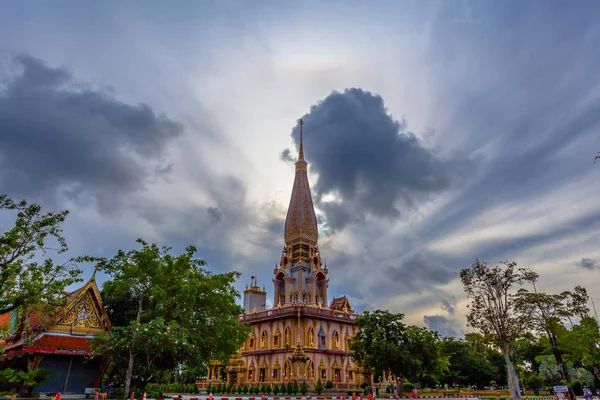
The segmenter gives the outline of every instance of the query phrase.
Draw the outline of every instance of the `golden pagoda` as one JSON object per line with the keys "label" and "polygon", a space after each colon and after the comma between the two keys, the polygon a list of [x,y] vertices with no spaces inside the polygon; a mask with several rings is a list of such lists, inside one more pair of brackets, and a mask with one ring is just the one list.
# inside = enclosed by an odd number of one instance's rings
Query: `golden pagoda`
{"label": "golden pagoda", "polygon": [[242,345],[241,352],[232,357],[226,370],[228,384],[238,384],[259,385],[263,383],[273,384],[291,381],[305,382],[311,387],[319,378],[324,383],[329,380],[339,389],[358,387],[363,381],[371,382],[371,372],[360,371],[349,356],[349,341],[358,330],[354,321],[356,315],[345,295],[328,302],[328,269],[323,264],[318,246],[318,226],[307,174],[307,163],[304,158],[302,118],[299,122],[300,134],[299,158],[295,164],[295,177],[284,229],[284,245],[279,264],[275,265],[273,281],[273,308],[266,307],[266,289],[260,289],[255,277],[244,292],[245,314],[239,318],[239,322],[251,325],[252,329],[247,342]]}

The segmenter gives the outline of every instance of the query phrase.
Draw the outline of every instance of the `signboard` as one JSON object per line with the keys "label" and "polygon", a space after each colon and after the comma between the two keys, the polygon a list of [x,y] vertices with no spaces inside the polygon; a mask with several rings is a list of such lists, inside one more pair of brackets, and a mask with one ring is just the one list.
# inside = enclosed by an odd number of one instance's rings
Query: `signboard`
{"label": "signboard", "polygon": [[568,397],[567,392],[568,394],[568,387],[566,386],[554,386],[553,389],[555,394],[555,398],[558,400],[563,400],[567,398]]}

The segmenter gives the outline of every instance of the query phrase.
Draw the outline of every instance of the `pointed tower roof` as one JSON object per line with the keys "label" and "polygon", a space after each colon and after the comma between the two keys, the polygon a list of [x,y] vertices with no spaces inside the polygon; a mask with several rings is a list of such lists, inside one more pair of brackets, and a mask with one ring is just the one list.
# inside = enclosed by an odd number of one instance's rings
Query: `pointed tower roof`
{"label": "pointed tower roof", "polygon": [[292,192],[285,224],[284,237],[286,245],[296,241],[306,241],[311,244],[316,244],[318,240],[318,231],[316,215],[314,210],[310,188],[307,175],[307,164],[304,158],[303,140],[302,131],[303,121],[301,118],[299,122],[300,128],[299,158],[295,165],[295,177]]}

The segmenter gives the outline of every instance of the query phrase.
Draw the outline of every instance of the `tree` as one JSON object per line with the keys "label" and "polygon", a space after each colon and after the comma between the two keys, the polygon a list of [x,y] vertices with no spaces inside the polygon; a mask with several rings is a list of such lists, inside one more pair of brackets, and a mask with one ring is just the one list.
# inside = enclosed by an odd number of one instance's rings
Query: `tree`
{"label": "tree", "polygon": [[[589,298],[585,289],[579,286],[572,292],[567,291],[557,294],[549,294],[537,292],[536,283],[539,276],[533,272],[529,272],[526,277],[527,281],[531,283],[533,288],[532,292],[525,289],[520,289],[516,298],[516,308],[522,320],[528,324],[528,328],[534,332],[546,336],[548,346],[553,355],[561,375],[561,380],[568,383],[571,379],[567,365],[563,359],[563,355],[558,342],[559,333],[565,330],[564,322],[568,321],[572,324],[572,317],[585,318],[589,311],[587,304]],[[571,400],[576,399],[572,384],[569,391]]]}
{"label": "tree", "polygon": [[465,386],[470,386],[475,385],[482,388],[497,376],[497,368],[487,358],[487,349],[481,349],[470,345],[467,341],[450,338],[445,338],[442,343],[443,353],[449,356],[449,364],[448,372],[442,377],[442,382],[451,386],[455,383]]}
{"label": "tree", "polygon": [[291,395],[292,393],[293,387],[291,381],[288,381],[286,389],[286,393]]}
{"label": "tree", "polygon": [[332,381],[328,380],[327,380],[325,384],[325,389],[330,390],[334,387],[332,386],[334,386]]}
{"label": "tree", "polygon": [[308,390],[308,386],[307,386],[306,382],[303,382],[300,388],[300,392],[301,392],[303,396],[307,394]]}
{"label": "tree", "polygon": [[[195,257],[196,249],[192,246],[188,247],[182,255],[173,256],[169,247],[160,248],[154,244],[148,244],[139,238],[140,250],[120,251],[112,259],[94,259],[101,269],[113,276],[113,281],[104,285],[103,292],[108,312],[118,316],[117,323],[123,324],[122,329],[113,328],[117,333],[104,336],[105,344],[93,342],[94,355],[100,355],[107,348],[122,349],[128,361],[124,362],[123,356],[111,358],[112,370],[122,373],[122,366],[127,365],[125,376],[125,398],[128,394],[134,367],[145,381],[159,370],[179,369],[183,366],[205,366],[208,361],[215,359],[225,361],[236,351],[246,338],[248,327],[237,322],[237,318],[244,310],[235,303],[240,294],[232,287],[239,273],[213,274],[202,268],[206,262]],[[167,335],[146,336],[146,332],[155,332],[157,328],[164,330]],[[154,346],[165,346],[165,351],[154,355]],[[135,315],[135,321],[130,320]]]}
{"label": "tree", "polygon": [[565,361],[573,364],[577,363],[590,370],[600,383],[600,329],[597,321],[589,316],[581,319],[579,324],[575,325],[569,330],[565,329],[559,332],[558,337],[558,346],[564,356]]}
{"label": "tree", "polygon": [[293,394],[297,394],[299,391],[299,386],[296,380],[295,379],[292,387],[292,390]]}
{"label": "tree", "polygon": [[315,386],[315,390],[318,395],[322,395],[321,394],[324,389],[323,383],[322,382],[320,378],[319,378]]}
{"label": "tree", "polygon": [[461,280],[468,297],[471,301],[467,318],[468,326],[481,331],[486,338],[503,351],[504,357],[508,374],[508,383],[512,400],[521,400],[520,390],[518,377],[511,357],[512,347],[516,339],[520,337],[523,331],[523,321],[516,311],[515,299],[513,294],[514,286],[522,283],[529,271],[523,268],[516,270],[517,264],[513,262],[501,262],[502,266],[488,267],[487,263],[477,260],[470,268],[462,269],[460,273]]}
{"label": "tree", "polygon": [[80,281],[81,270],[75,267],[72,259],[62,264],[56,264],[47,255],[50,251],[60,255],[69,249],[62,234],[61,224],[65,221],[68,211],[42,214],[40,205],[28,203],[24,200],[16,203],[6,195],[0,195],[0,211],[17,214],[14,226],[0,235],[0,314],[18,310],[19,319],[15,335],[18,340],[28,328],[29,313],[43,309],[45,314],[52,314],[58,306],[64,304],[67,295],[66,288],[72,284]]}
{"label": "tree", "polygon": [[404,314],[394,314],[387,311],[377,310],[373,312],[366,312],[361,316],[357,317],[355,321],[360,330],[352,339],[350,345],[353,359],[365,369],[373,369],[378,374],[382,372],[390,372],[398,378],[400,388],[404,379],[418,379],[432,377],[444,372],[448,365],[448,358],[442,354],[437,334],[420,327],[408,326],[403,323]]}

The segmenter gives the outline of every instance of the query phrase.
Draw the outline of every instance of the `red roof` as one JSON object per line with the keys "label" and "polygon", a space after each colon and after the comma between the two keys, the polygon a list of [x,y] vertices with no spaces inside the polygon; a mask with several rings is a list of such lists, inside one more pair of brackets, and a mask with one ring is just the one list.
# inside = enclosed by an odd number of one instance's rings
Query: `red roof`
{"label": "red roof", "polygon": [[39,339],[35,342],[35,347],[50,347],[58,349],[69,349],[86,350],[90,350],[89,338],[85,337],[80,337],[68,336],[45,334]]}

